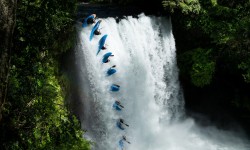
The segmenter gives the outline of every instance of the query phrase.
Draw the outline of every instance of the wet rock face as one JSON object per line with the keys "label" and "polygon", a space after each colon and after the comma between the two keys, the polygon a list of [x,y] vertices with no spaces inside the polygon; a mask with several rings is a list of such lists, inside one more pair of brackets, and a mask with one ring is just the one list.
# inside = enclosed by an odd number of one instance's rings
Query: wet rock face
{"label": "wet rock face", "polygon": [[[124,16],[130,16],[137,17],[137,15],[141,13],[145,13],[147,15],[163,15],[163,8],[162,10],[161,6],[157,7],[150,7],[144,3],[134,4],[124,6],[113,4],[115,3],[103,4],[91,4],[84,2],[80,2],[79,4],[77,17],[78,19],[83,18],[91,14],[97,14],[97,17],[102,18],[113,17],[119,19],[124,18]],[[153,6],[157,4],[161,4],[162,3],[158,3],[154,2],[156,3],[152,3]]]}
{"label": "wet rock face", "polygon": [[12,38],[15,22],[15,16],[16,0],[0,0],[0,46],[0,121],[2,117],[1,113],[4,101],[5,101],[6,90],[8,79],[9,62],[10,58],[9,56],[10,50],[12,43]]}
{"label": "wet rock face", "polygon": [[97,17],[102,18],[113,17],[117,17],[122,18],[123,16],[134,15],[138,14],[142,12],[139,8],[131,7],[133,6],[127,7],[120,7],[116,5],[110,4],[96,4],[80,3],[78,9],[79,9],[78,12],[77,17],[79,18],[83,18],[91,14],[97,14]]}

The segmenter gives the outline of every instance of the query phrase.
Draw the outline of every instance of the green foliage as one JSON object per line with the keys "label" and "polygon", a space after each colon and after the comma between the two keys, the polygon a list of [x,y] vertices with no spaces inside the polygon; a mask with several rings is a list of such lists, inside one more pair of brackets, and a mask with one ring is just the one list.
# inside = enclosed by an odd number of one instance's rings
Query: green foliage
{"label": "green foliage", "polygon": [[[55,67],[56,62],[51,61],[44,65],[40,63],[34,64],[33,73],[37,73],[36,76],[32,75],[25,69],[21,69],[20,75],[18,67],[13,67],[11,71],[12,75],[10,81],[11,92],[9,94],[9,104],[5,109],[5,118],[8,117],[8,121],[3,124],[2,128],[16,131],[14,137],[8,137],[6,134],[7,141],[4,142],[3,149],[89,149],[89,145],[82,137],[82,133],[77,119],[73,116],[71,116],[64,103],[63,95],[61,87],[57,78]],[[11,148],[14,144],[17,148]],[[22,60],[17,58],[17,62]],[[22,74],[24,70],[25,70],[26,74]]]}
{"label": "green foliage", "polygon": [[[197,14],[191,11],[183,11],[183,6],[179,5],[180,1],[185,3],[188,1],[182,1],[168,0],[168,2],[173,2],[172,12],[173,27],[177,45],[178,52],[177,56],[178,60],[178,65],[180,69],[180,77],[185,86],[195,91],[199,86],[198,90],[204,91],[209,94],[202,93],[201,96],[212,97],[210,100],[217,104],[232,110],[233,113],[238,112],[237,118],[245,121],[245,117],[250,117],[250,97],[248,89],[249,89],[250,77],[250,18],[250,1],[224,0],[211,0],[205,1],[199,0],[200,9]],[[168,3],[165,8],[171,7]],[[220,91],[214,91],[217,87]]]}
{"label": "green foliage", "polygon": [[0,130],[3,131],[0,135],[0,149],[77,149],[81,149],[85,150],[89,149],[89,143],[82,138],[82,132],[78,121],[70,112],[68,107],[64,102],[65,93],[68,89],[62,90],[60,83],[64,83],[63,88],[67,88],[69,83],[63,78],[58,69],[59,64],[58,59],[62,53],[72,48],[75,40],[73,24],[73,20],[76,8],[76,1],[72,1],[60,0],[56,1],[42,0],[35,0],[31,1],[25,0],[18,1],[16,27],[14,37],[14,43],[8,93],[8,102],[5,106],[3,116],[3,121],[0,126]]}
{"label": "green foliage", "polygon": [[215,63],[212,59],[211,61],[211,50],[206,50],[199,48],[195,50],[194,49],[192,56],[192,60],[193,62],[192,67],[190,71],[192,83],[198,87],[202,87],[211,83],[213,75],[215,71]]}
{"label": "green foliage", "polygon": [[[240,69],[244,71],[242,75],[245,81],[249,82],[250,67],[250,63],[247,63],[250,56],[250,2],[248,1],[240,2],[233,0],[227,2],[214,0],[208,1],[194,1],[200,5],[199,13],[195,13],[192,11],[184,11],[182,6],[181,3],[189,4],[192,1],[168,1],[164,0],[163,3],[165,3],[165,7],[170,6],[170,2],[175,4],[174,9],[179,9],[183,14],[180,23],[182,23],[182,26],[186,28],[187,32],[191,32],[199,30],[200,33],[198,35],[206,36],[207,41],[192,41],[198,43],[206,43],[204,49],[213,49],[213,56],[215,61],[225,62],[229,60],[228,65],[235,66],[239,66],[238,68],[239,70],[232,70],[235,71],[242,72]],[[192,79],[197,79],[201,75],[201,71],[208,75],[207,72],[209,70],[213,70],[215,64],[211,63],[201,65],[201,63],[195,64],[197,62],[193,61],[190,65],[194,71],[190,74]],[[192,47],[183,51],[191,51],[191,49],[195,49],[199,47]],[[186,64],[190,63],[189,61],[178,63],[181,64]],[[223,70],[225,71],[232,72],[231,68],[227,68],[230,70]],[[199,72],[199,75],[193,73],[195,72]],[[204,67],[209,67],[205,70]],[[186,70],[182,73],[187,73]],[[185,59],[178,59],[182,61]],[[194,59],[189,57],[188,59]],[[192,57],[194,55],[189,55]],[[200,40],[195,38],[193,39]]]}
{"label": "green foliage", "polygon": [[211,0],[211,2],[212,6],[216,6],[217,4],[217,0]]}
{"label": "green foliage", "polygon": [[186,14],[193,13],[197,14],[199,13],[201,8],[199,2],[199,0],[182,0],[178,1],[174,0],[163,0],[162,3],[162,4],[164,8],[169,10],[173,13],[176,9],[181,10],[182,13]]}
{"label": "green foliage", "polygon": [[178,8],[177,7],[177,3],[175,1],[167,0],[163,0],[162,3],[162,4],[164,8],[168,8],[171,12],[174,12],[174,9]]}
{"label": "green foliage", "polygon": [[31,2],[26,0],[23,0],[18,2],[17,19],[17,26],[19,34],[18,38],[21,44],[25,44],[32,43],[33,46],[39,47],[39,51],[44,51],[47,49],[44,47],[50,48],[54,43],[56,41],[61,38],[62,34],[65,34],[69,28],[69,25],[72,25],[73,19],[72,21],[72,16],[75,12],[76,8],[76,0],[70,1],[61,0],[57,1],[53,1],[43,0],[45,1],[36,0],[35,2]]}
{"label": "green foliage", "polygon": [[246,72],[242,74],[243,78],[244,78],[245,82],[250,83],[250,66],[249,68],[250,64],[249,65],[250,61],[248,59],[248,62],[241,62],[238,66],[238,68],[243,70]]}
{"label": "green foliage", "polygon": [[181,74],[182,74],[190,76],[191,80],[191,81],[195,86],[199,87],[203,87],[210,84],[212,81],[215,70],[215,67],[216,63],[215,62],[212,58],[212,53],[211,55],[212,50],[211,49],[205,50],[207,49],[198,48],[197,49],[188,51],[182,54],[179,58],[180,60],[179,59]]}

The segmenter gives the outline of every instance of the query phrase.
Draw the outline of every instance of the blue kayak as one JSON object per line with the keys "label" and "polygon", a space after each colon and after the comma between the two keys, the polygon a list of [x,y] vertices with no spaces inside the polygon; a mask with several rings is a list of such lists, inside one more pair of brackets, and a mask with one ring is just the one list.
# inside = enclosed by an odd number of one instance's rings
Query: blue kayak
{"label": "blue kayak", "polygon": [[113,108],[117,110],[117,111],[121,111],[122,110],[119,106],[119,104],[118,106],[115,102],[113,105]]}
{"label": "blue kayak", "polygon": [[124,146],[123,140],[120,140],[119,143],[120,148],[123,150]]}
{"label": "blue kayak", "polygon": [[98,31],[99,26],[101,22],[101,20],[99,20],[92,29],[90,36],[90,41],[93,39],[94,33],[97,29]]}
{"label": "blue kayak", "polygon": [[98,50],[96,55],[98,55],[98,54],[101,50],[105,43],[106,39],[108,35],[106,33],[99,41],[99,45]]}
{"label": "blue kayak", "polygon": [[104,63],[108,60],[109,56],[113,55],[112,54],[112,52],[109,52],[104,55],[103,56],[102,62]]}
{"label": "blue kayak", "polygon": [[120,90],[118,89],[121,88],[116,85],[111,85],[111,86],[110,90],[115,92]]}
{"label": "blue kayak", "polygon": [[115,73],[116,73],[116,69],[110,68],[109,70],[108,68],[107,75],[109,76]]}
{"label": "blue kayak", "polygon": [[95,17],[93,16],[95,15],[92,15],[88,16],[88,17],[84,19],[82,26],[83,28],[88,26],[87,20]]}
{"label": "blue kayak", "polygon": [[119,129],[124,130],[126,129],[122,126],[122,123],[118,122],[116,124]]}

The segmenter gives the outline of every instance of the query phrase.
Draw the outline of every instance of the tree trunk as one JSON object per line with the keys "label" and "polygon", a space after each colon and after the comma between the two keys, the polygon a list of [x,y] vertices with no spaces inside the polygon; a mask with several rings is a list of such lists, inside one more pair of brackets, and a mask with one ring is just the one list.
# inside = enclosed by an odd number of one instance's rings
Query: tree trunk
{"label": "tree trunk", "polygon": [[10,58],[12,43],[12,37],[14,29],[16,17],[16,8],[17,0],[0,0],[0,122],[2,118],[2,111],[4,104],[6,100],[7,90],[9,72],[10,64]]}

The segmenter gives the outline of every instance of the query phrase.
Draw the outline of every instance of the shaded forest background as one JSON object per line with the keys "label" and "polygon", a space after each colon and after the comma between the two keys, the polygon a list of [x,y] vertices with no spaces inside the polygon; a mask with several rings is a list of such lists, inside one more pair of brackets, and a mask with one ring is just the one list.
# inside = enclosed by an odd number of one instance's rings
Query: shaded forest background
{"label": "shaded forest background", "polygon": [[69,104],[66,100],[70,90],[70,79],[62,69],[62,57],[74,48],[76,33],[74,26],[76,18],[78,2],[86,2],[106,4],[112,3],[124,7],[132,5],[152,14],[172,16],[173,31],[176,41],[178,66],[180,70],[180,78],[184,91],[187,113],[199,120],[197,113],[205,115],[220,128],[228,128],[231,122],[238,121],[249,133],[250,117],[250,94],[249,90],[250,74],[250,4],[249,0],[210,0],[206,1],[196,0],[157,0],[153,1],[133,0],[94,0],[90,1],[64,0],[51,1],[47,0],[0,0],[0,48],[1,52],[0,69],[0,149],[89,149],[89,143],[82,139],[82,133],[79,122],[70,109]]}
{"label": "shaded forest background", "polygon": [[[195,114],[199,113],[205,115],[214,123],[219,127],[224,129],[231,128],[234,122],[239,122],[245,128],[249,136],[250,114],[250,94],[249,90],[250,76],[250,21],[250,1],[246,0],[239,1],[233,0],[226,1],[222,0],[198,1],[200,0],[174,1],[164,0],[163,4],[168,11],[172,12],[172,18],[173,30],[176,41],[178,66],[180,71],[180,77],[181,83],[184,89],[185,101],[188,114],[194,117],[199,121],[200,117]],[[200,124],[204,124],[203,119]]]}
{"label": "shaded forest background", "polygon": [[77,1],[71,0],[59,0],[55,1],[45,0],[22,0],[18,1],[0,0],[1,14],[1,43],[6,40],[5,45],[1,44],[1,91],[0,112],[2,117],[0,119],[0,149],[19,149],[61,149],[89,149],[89,143],[82,138],[83,133],[78,120],[72,113],[66,100],[70,89],[69,79],[67,74],[63,73],[60,66],[62,57],[66,52],[73,49],[75,44],[76,35],[74,27],[75,21],[75,15],[77,12]]}

